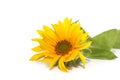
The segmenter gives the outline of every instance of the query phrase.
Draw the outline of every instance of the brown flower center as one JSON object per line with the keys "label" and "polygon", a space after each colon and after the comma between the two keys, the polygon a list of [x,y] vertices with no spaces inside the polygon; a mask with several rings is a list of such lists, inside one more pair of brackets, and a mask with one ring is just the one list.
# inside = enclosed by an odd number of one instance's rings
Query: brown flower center
{"label": "brown flower center", "polygon": [[58,42],[55,48],[55,50],[57,54],[61,54],[68,53],[70,50],[72,46],[73,45],[69,44],[71,43],[65,40]]}

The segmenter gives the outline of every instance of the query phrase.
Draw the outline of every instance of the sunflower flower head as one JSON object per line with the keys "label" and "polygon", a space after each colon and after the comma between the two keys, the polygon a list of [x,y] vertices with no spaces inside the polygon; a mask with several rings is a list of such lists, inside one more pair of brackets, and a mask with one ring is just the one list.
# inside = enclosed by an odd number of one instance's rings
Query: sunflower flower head
{"label": "sunflower flower head", "polygon": [[38,34],[43,38],[34,38],[33,41],[37,41],[39,44],[40,45],[33,48],[31,49],[36,52],[38,53],[34,55],[30,58],[31,61],[46,62],[50,63],[49,66],[51,70],[54,66],[55,66],[56,62],[60,70],[63,70],[61,71],[67,72],[68,70],[68,66],[71,61],[76,61],[76,59],[80,59],[80,60],[82,63],[84,67],[86,63],[86,60],[83,54],[82,55],[82,50],[87,48],[91,45],[91,41],[87,42],[86,40],[88,39],[88,33],[84,32],[82,28],[81,27],[79,22],[75,23],[77,22],[72,22],[72,19],[66,18],[65,18],[63,22],[60,21],[59,20],[57,24],[52,24],[52,29],[47,26],[43,26],[43,30],[37,30]]}

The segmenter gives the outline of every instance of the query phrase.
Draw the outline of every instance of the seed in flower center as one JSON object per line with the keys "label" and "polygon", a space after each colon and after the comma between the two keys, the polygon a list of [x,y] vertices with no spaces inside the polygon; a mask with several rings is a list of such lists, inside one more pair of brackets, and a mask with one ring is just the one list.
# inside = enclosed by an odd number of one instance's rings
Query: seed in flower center
{"label": "seed in flower center", "polygon": [[57,53],[67,53],[69,50],[70,52],[70,50],[72,46],[73,45],[69,44],[71,43],[65,40],[58,42],[55,49]]}

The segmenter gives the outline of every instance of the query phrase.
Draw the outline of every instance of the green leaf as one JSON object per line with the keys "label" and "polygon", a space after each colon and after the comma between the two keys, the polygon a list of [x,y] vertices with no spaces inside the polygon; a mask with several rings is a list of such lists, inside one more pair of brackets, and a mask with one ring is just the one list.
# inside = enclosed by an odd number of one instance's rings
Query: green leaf
{"label": "green leaf", "polygon": [[114,48],[120,48],[120,40],[119,42],[120,38],[120,32],[118,35],[118,30],[116,29],[111,29],[113,30],[109,30],[102,33],[90,39],[91,41],[92,39],[93,44],[92,42],[91,48],[90,46],[91,51],[85,50],[83,51],[84,55],[88,58],[97,59],[105,59],[109,60],[114,59],[116,58],[115,54],[112,53],[111,50],[113,47],[114,45]]}
{"label": "green leaf", "polygon": [[103,59],[101,60],[105,59],[109,60],[117,58],[116,55],[114,55],[111,51],[103,49],[95,48],[91,48],[92,53],[91,53],[88,51],[84,51],[84,55],[88,58],[97,59]]}
{"label": "green leaf", "polygon": [[117,30],[115,29],[111,29],[113,30],[106,31],[92,38],[93,43],[92,44],[93,47],[102,49],[109,50],[112,48],[115,43],[117,36]]}
{"label": "green leaf", "polygon": [[120,30],[117,31],[117,36],[115,44],[114,44],[113,48],[118,49],[120,49]]}

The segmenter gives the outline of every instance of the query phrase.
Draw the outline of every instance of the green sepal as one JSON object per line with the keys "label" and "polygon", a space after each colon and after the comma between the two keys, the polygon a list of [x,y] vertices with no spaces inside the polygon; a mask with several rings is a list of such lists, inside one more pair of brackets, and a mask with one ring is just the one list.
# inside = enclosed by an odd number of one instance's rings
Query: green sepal
{"label": "green sepal", "polygon": [[68,62],[65,62],[65,66],[69,69],[73,68],[71,67],[76,67],[81,66],[80,62],[81,64],[81,60],[78,56],[77,58]]}
{"label": "green sepal", "polygon": [[[71,69],[73,67],[81,66],[80,62],[81,64],[81,62],[80,58],[77,57],[76,59],[66,62],[64,62],[65,66],[69,69]],[[57,61],[54,66],[57,66],[58,65],[58,61]]]}

